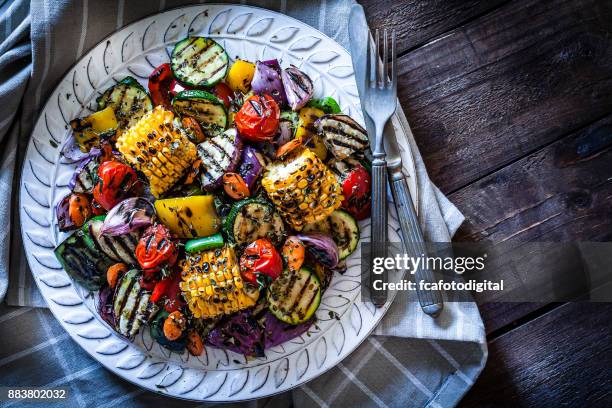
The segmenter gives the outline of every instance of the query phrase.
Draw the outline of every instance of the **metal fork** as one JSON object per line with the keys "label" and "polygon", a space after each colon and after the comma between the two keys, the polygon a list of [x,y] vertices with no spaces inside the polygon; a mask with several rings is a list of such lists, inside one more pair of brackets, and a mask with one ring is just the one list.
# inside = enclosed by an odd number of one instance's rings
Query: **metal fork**
{"label": "metal fork", "polygon": [[[390,42],[387,28],[383,30],[382,47],[382,64],[379,60],[381,47],[380,32],[376,29],[373,43],[369,41],[365,76],[367,83],[364,99],[365,112],[373,122],[375,130],[374,144],[372,148],[372,204],[371,225],[372,259],[387,256],[387,167],[383,136],[384,127],[395,111],[397,98],[397,73],[396,62],[395,31],[391,31]],[[371,291],[371,299],[375,305],[382,306],[386,300],[386,292]],[[388,43],[391,42],[391,64],[389,73]],[[385,274],[382,280],[386,280]]]}

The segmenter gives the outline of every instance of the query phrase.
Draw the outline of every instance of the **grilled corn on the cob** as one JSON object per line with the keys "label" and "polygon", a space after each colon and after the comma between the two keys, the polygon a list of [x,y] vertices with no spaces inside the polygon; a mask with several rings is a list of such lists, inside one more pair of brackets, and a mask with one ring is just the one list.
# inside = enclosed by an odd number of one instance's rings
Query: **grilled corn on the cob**
{"label": "grilled corn on the cob", "polygon": [[343,199],[341,188],[334,175],[318,157],[315,153],[306,148],[293,151],[288,158],[283,161],[274,163],[269,166],[262,180],[262,185],[273,202],[285,220],[297,230],[301,230],[305,224],[322,220],[329,216],[335,209],[339,208]]}
{"label": "grilled corn on the cob", "polygon": [[241,277],[239,268],[233,248],[228,245],[222,248],[200,252],[189,256],[181,263],[183,280],[179,285],[187,302],[189,308],[195,318],[212,318],[231,313],[253,306],[256,302],[259,295],[258,289],[246,287]]}
{"label": "grilled corn on the cob", "polygon": [[173,124],[174,114],[159,105],[152,111],[148,113],[119,137],[116,144],[118,149],[128,161],[144,174],[149,179],[151,192],[154,196],[158,197],[172,187],[190,167],[195,160],[197,155],[196,146],[177,128]]}

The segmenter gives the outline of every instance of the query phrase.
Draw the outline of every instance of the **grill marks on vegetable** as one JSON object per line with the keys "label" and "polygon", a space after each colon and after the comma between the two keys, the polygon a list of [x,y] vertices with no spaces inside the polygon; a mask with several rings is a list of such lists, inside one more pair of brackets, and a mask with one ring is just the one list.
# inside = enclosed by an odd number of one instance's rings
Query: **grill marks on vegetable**
{"label": "grill marks on vegetable", "polygon": [[108,106],[112,106],[121,129],[127,129],[138,121],[148,112],[152,110],[153,104],[144,89],[140,86],[136,80],[130,77],[126,77],[125,79],[105,92],[98,100],[98,111]]}
{"label": "grill marks on vegetable", "polygon": [[139,274],[137,270],[132,270],[125,274],[122,278],[118,286],[113,305],[113,310],[116,322],[116,328],[119,333],[131,339],[137,334],[142,324],[150,319],[157,312],[157,306],[153,303],[149,301],[150,297],[150,293],[142,288],[139,283]]}
{"label": "grill marks on vegetable", "polygon": [[189,37],[177,43],[172,53],[171,60],[171,64],[174,75],[182,82],[194,86],[213,86],[225,77],[229,60],[225,50],[217,43],[212,39],[200,37]]}
{"label": "grill marks on vegetable", "polygon": [[310,319],[314,314],[320,302],[321,294],[321,290],[320,283],[316,275],[306,268],[302,268],[297,271],[291,271],[287,270],[271,284],[268,293],[268,299],[270,306],[270,310],[278,319],[290,324],[297,324],[302,323]]}
{"label": "grill marks on vegetable", "polygon": [[206,140],[198,146],[198,154],[202,162],[202,184],[204,188],[216,188],[220,183],[221,179],[225,173],[234,171],[240,155],[240,150],[242,143],[239,138],[235,129],[230,129],[220,135]]}
{"label": "grill marks on vegetable", "polygon": [[355,153],[363,151],[368,147],[368,140],[366,131],[356,122],[348,116],[339,115],[325,115],[316,121],[316,127],[319,133],[323,136],[325,144],[335,157],[339,159],[343,159]]}

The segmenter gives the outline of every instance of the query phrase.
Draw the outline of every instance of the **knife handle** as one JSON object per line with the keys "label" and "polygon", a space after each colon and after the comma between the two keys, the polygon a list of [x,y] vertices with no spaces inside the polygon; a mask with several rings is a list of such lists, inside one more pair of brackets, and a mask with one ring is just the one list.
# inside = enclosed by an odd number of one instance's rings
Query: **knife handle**
{"label": "knife handle", "polygon": [[[427,253],[423,234],[413,204],[405,176],[402,172],[400,167],[390,170],[391,186],[399,221],[404,245],[408,255],[418,257]],[[437,290],[430,290],[422,291],[418,283],[422,280],[426,282],[435,282],[435,277],[430,269],[420,267],[415,271],[415,275],[417,286],[417,294],[422,310],[427,314],[433,317],[437,317],[441,312],[443,308],[443,302],[441,292]]]}
{"label": "knife handle", "polygon": [[[375,155],[372,164],[372,181],[371,236],[372,250],[371,259],[387,256],[387,197],[386,193],[387,187],[387,165],[384,154],[380,155]],[[387,299],[387,295],[386,291],[377,291],[371,290],[371,299],[375,306],[379,307],[383,306]],[[381,279],[384,283],[388,280],[386,271],[379,275],[375,275],[371,270],[370,281],[372,282],[376,279]]]}

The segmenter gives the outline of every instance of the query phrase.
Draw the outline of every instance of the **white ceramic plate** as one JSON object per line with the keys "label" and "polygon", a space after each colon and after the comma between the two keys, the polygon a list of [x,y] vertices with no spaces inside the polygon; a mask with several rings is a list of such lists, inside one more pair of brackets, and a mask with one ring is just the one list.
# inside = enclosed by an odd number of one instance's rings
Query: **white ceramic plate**
{"label": "white ceramic plate", "polygon": [[[54,256],[53,249],[67,236],[57,230],[54,206],[68,191],[67,184],[77,165],[58,154],[68,135],[67,125],[70,120],[91,112],[98,94],[125,76],[132,75],[146,86],[146,79],[154,67],[169,60],[169,54],[174,44],[189,34],[212,37],[224,47],[232,60],[237,56],[249,60],[277,58],[286,66],[291,63],[308,73],[315,83],[315,96],[332,95],[345,112],[363,123],[350,57],[346,50],[317,30],[287,16],[259,8],[222,5],[201,5],[172,10],[140,20],[116,32],[88,52],[65,76],[49,98],[34,129],[27,152],[21,180],[20,211],[24,246],[33,275],[52,312],[77,343],[112,372],[144,388],[171,396],[202,401],[233,401],[264,397],[287,390],[312,379],[334,366],[356,348],[373,329],[388,307],[377,309],[360,301],[360,254],[357,250],[348,261],[348,271],[343,275],[335,275],[317,313],[318,322],[307,334],[266,351],[266,357],[247,360],[240,355],[208,347],[205,355],[196,358],[187,354],[171,353],[154,342],[145,328],[132,344],[119,337],[95,313],[94,296],[71,281]],[[411,176],[411,191],[416,192],[413,163],[408,145],[402,140],[407,173]],[[397,222],[391,218],[390,239],[397,241]],[[369,240],[369,221],[361,224],[363,239]]]}

